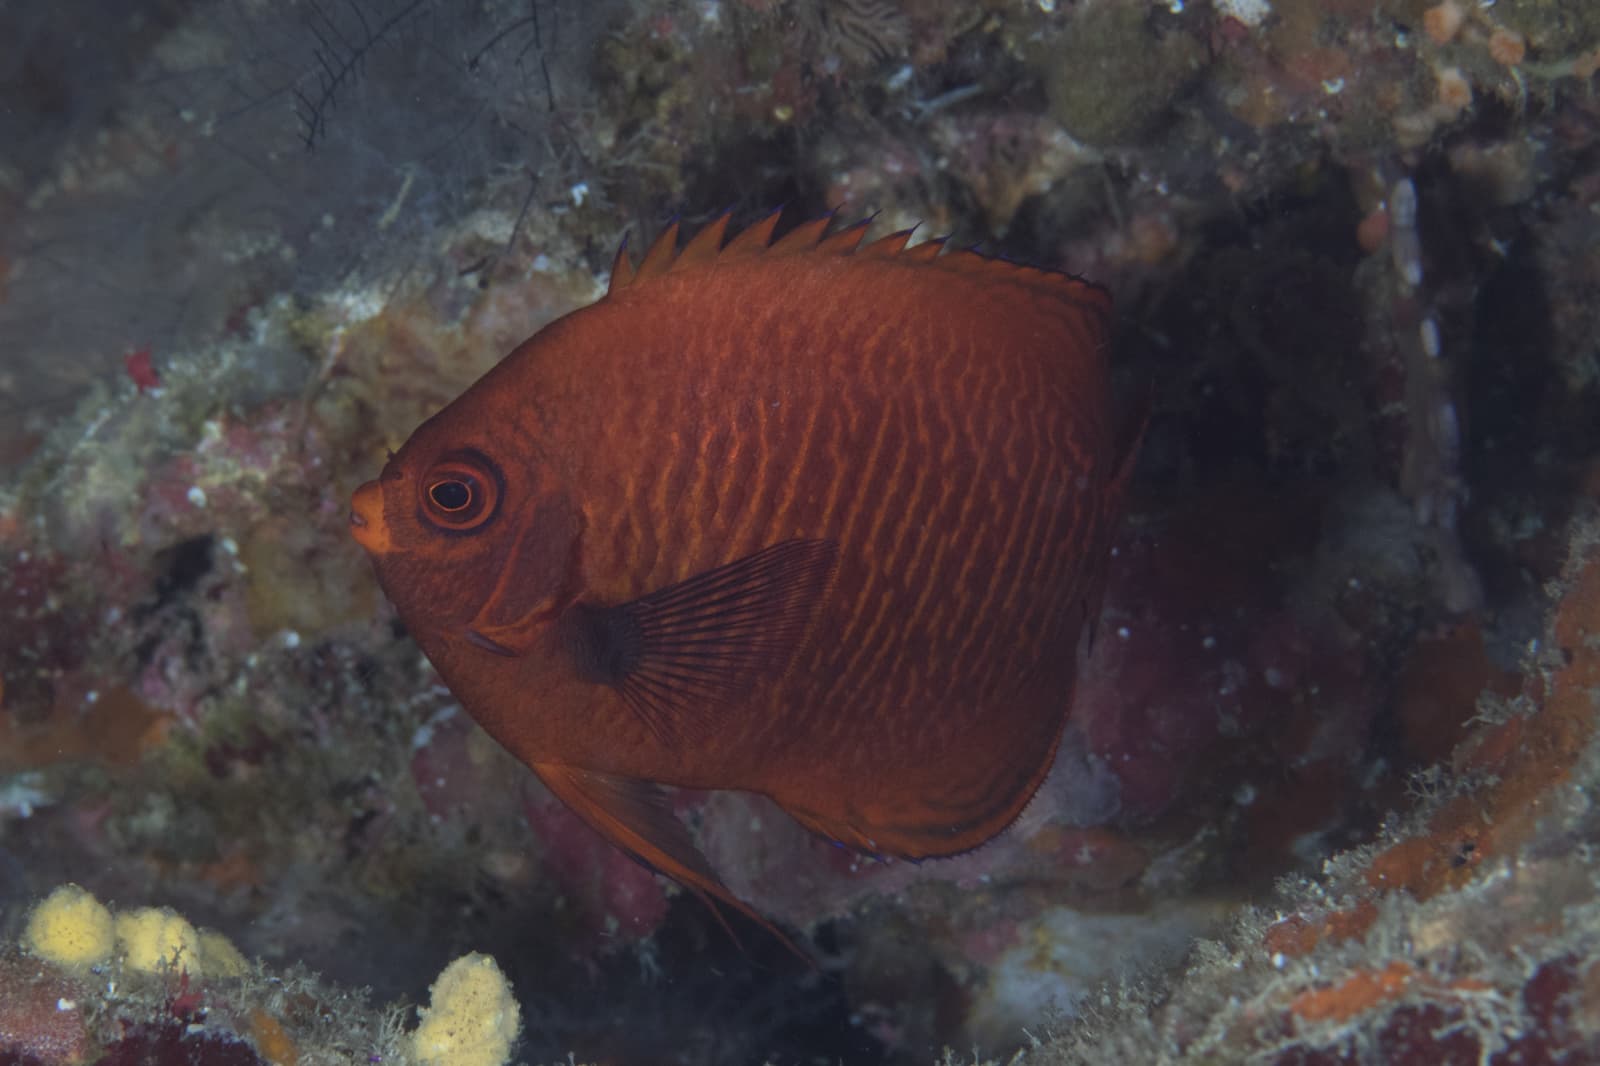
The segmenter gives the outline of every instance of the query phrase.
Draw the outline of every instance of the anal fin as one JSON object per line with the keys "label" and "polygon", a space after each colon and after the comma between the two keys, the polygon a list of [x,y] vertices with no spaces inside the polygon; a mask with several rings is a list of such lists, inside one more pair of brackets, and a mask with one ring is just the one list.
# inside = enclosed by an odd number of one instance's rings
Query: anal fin
{"label": "anal fin", "polygon": [[811,960],[790,938],[726,888],[692,840],[687,829],[670,809],[664,788],[651,782],[556,764],[535,764],[532,768],[551,791],[611,843],[658,872],[671,877],[704,901],[737,944],[739,940],[716,906],[717,901],[734,909],[766,929],[796,956],[810,964]]}

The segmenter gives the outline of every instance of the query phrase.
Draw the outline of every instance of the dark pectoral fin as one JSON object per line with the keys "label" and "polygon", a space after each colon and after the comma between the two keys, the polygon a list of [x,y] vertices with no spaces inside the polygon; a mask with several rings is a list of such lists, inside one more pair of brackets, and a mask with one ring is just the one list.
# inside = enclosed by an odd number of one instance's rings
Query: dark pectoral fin
{"label": "dark pectoral fin", "polygon": [[831,586],[839,550],[833,541],[795,539],[783,542],[628,603],[610,607],[576,604],[563,614],[561,631],[581,676],[615,687],[651,729],[666,741],[708,730],[718,707],[733,705],[761,684],[779,679],[790,666]]}
{"label": "dark pectoral fin", "polygon": [[647,781],[550,764],[537,764],[532,767],[544,783],[577,814],[613,844],[654,869],[674,879],[707,903],[727,927],[711,900],[721,901],[763,926],[804,960],[808,958],[780,931],[737,897],[723,884],[690,837],[687,829],[670,810],[665,789]]}

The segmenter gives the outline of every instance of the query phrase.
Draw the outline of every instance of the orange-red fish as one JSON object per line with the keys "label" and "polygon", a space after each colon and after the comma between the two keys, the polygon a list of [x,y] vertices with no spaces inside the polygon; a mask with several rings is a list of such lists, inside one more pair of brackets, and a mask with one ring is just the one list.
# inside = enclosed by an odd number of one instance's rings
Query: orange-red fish
{"label": "orange-red fish", "polygon": [[1080,638],[1093,613],[1128,460],[1114,445],[1107,373],[1108,296],[1072,277],[890,236],[863,246],[864,223],[827,236],[827,220],[802,225],[773,243],[774,215],[724,244],[724,218],[678,249],[673,225],[637,266],[619,253],[606,297],[542,329],[414,433],[376,479],[356,492],[350,524],[409,630],[472,716],[604,836],[690,888],[756,916],[726,889],[663,801],[662,785],[765,793],[813,832],[869,853],[919,859],[967,851],[1001,831],[1018,815],[1049,769],[1071,698]]}

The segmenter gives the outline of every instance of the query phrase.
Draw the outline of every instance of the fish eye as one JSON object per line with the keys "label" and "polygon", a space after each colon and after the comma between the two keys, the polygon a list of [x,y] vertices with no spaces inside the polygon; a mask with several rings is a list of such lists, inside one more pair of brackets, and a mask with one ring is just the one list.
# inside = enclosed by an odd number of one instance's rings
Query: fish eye
{"label": "fish eye", "polygon": [[435,482],[429,489],[430,500],[441,510],[450,513],[460,512],[469,507],[474,497],[474,486],[470,480],[452,479]]}
{"label": "fish eye", "polygon": [[477,529],[493,517],[498,507],[500,491],[500,481],[497,473],[487,460],[474,452],[444,458],[429,469],[421,481],[421,509],[426,518],[437,527],[454,532],[467,532]]}

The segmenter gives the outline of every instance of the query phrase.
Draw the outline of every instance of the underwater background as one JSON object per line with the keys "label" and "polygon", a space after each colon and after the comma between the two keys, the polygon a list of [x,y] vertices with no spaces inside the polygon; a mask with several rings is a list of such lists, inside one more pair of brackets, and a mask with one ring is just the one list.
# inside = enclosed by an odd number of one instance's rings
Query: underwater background
{"label": "underwater background", "polygon": [[[1600,747],[1600,6],[1584,0],[697,0],[693,2],[374,0],[0,4],[0,1063],[865,1063],[1003,1062],[1528,1063],[1600,1060],[1600,810]],[[1152,409],[1094,641],[1053,775],[1013,829],[971,854],[914,867],[832,849],[757,797],[683,793],[676,808],[731,889],[799,936],[815,969],[739,918],[731,938],[708,908],[604,843],[475,726],[406,636],[347,530],[350,495],[414,429],[541,325],[598,297],[625,236],[639,250],[677,218],[689,233],[729,211],[740,226],[784,207],[782,228],[831,212],[1090,277],[1116,297],[1114,368],[1123,407]]]}

